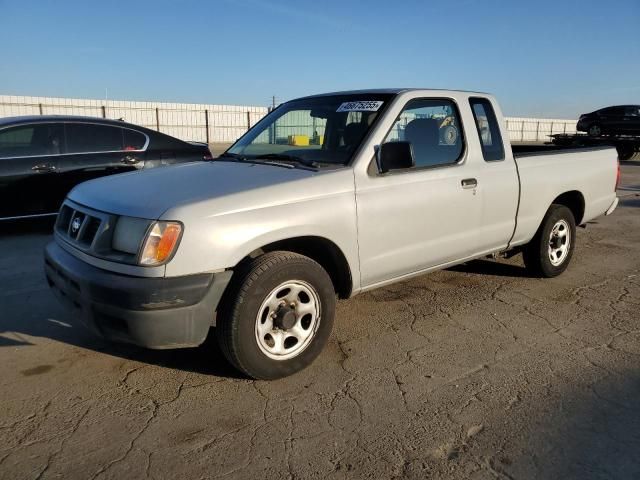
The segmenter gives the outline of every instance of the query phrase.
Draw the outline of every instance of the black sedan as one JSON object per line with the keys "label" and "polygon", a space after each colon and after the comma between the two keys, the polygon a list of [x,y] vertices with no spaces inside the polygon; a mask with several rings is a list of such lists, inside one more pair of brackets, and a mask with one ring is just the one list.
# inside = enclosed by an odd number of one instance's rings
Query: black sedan
{"label": "black sedan", "polygon": [[59,208],[67,193],[78,183],[102,176],[176,163],[210,159],[210,153],[206,144],[191,144],[159,132],[121,121],[88,117],[66,116],[31,116],[0,118],[0,220],[51,215],[56,215]]}
{"label": "black sedan", "polygon": [[577,125],[577,130],[587,132],[590,136],[613,135],[640,135],[640,105],[627,105],[625,106],[614,106],[608,107],[586,114],[580,116]]}

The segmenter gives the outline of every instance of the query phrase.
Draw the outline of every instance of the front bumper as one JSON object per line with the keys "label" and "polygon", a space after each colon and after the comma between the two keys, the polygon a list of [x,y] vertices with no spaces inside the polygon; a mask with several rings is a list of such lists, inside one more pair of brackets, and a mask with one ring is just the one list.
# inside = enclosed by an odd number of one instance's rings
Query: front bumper
{"label": "front bumper", "polygon": [[210,327],[214,325],[216,308],[233,272],[227,271],[214,274],[209,273],[170,278],[151,278],[135,277],[106,271],[83,262],[66,251],[54,241],[45,247],[45,272],[48,284],[56,295],[77,317],[81,322],[100,336],[110,340],[130,343],[149,348],[160,349],[199,346],[206,338]]}

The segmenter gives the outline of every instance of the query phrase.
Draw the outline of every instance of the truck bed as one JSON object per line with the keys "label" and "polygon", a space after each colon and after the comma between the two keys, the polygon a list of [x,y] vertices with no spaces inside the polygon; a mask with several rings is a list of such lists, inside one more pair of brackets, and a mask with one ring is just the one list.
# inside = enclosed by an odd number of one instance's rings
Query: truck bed
{"label": "truck bed", "polygon": [[521,190],[516,229],[511,245],[514,246],[528,242],[532,238],[541,222],[545,211],[539,206],[552,204],[559,192],[569,193],[574,192],[580,194],[583,212],[581,218],[576,218],[576,224],[583,224],[605,213],[615,200],[615,189],[617,169],[617,155],[614,147],[569,148],[536,148],[524,152],[514,145],[514,156],[518,169]]}
{"label": "truck bed", "polygon": [[558,145],[554,144],[512,144],[512,150],[515,158],[520,158],[530,156],[552,153],[586,152],[585,151],[608,149],[612,147],[603,145],[595,146]]}

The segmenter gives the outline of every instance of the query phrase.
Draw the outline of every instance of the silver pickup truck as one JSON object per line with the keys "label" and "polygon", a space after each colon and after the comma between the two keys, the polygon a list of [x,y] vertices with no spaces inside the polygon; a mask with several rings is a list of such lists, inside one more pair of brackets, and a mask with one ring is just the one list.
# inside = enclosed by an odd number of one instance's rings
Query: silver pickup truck
{"label": "silver pickup truck", "polygon": [[259,379],[281,378],[304,368],[318,356],[331,333],[337,297],[346,298],[374,288],[487,255],[522,253],[526,267],[535,276],[553,277],[567,269],[576,245],[576,227],[615,209],[619,169],[614,148],[514,153],[498,104],[490,94],[420,89],[355,91],[312,96],[290,101],[273,110],[217,159],[89,181],[74,188],[62,206],[54,230],[54,239],[45,249],[45,270],[49,285],[83,323],[105,338],[153,348],[191,347],[203,343],[213,325],[222,350],[230,362],[247,375]]}

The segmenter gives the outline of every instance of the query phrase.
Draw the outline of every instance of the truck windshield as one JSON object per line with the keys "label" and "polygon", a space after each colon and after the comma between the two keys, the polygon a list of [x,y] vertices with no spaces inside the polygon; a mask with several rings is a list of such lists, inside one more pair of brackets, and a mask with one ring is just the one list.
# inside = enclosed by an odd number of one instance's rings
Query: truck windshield
{"label": "truck windshield", "polygon": [[291,101],[279,106],[259,122],[225,153],[236,158],[254,159],[265,158],[275,160],[297,159],[301,163],[320,166],[324,164],[348,164],[354,154],[391,99],[391,94],[351,94],[321,96]]}

